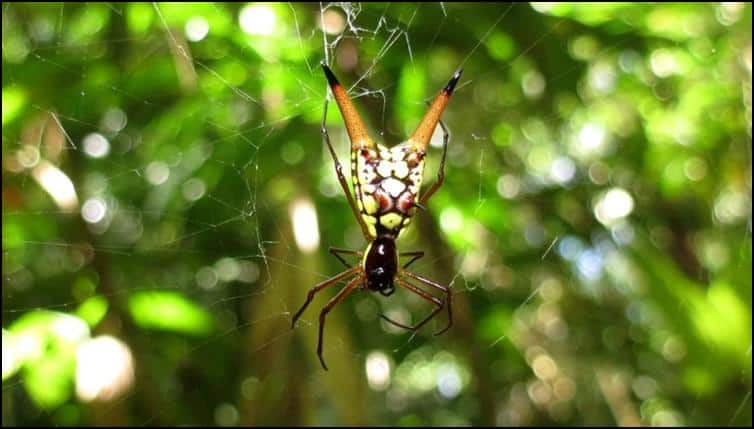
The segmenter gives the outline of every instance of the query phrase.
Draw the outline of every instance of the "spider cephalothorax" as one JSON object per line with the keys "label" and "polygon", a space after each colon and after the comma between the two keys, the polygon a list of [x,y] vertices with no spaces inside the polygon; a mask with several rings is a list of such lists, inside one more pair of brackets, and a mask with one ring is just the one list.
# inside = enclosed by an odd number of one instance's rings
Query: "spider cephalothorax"
{"label": "spider cephalothorax", "polygon": [[[322,340],[326,314],[338,303],[357,288],[390,296],[398,285],[433,303],[437,308],[412,328],[396,322],[383,315],[383,319],[402,328],[418,330],[447,305],[449,321],[447,326],[437,334],[444,332],[452,325],[451,297],[449,288],[406,270],[411,263],[424,255],[424,251],[398,253],[395,241],[410,222],[417,207],[422,207],[442,184],[444,177],[444,167],[449,135],[440,117],[463,71],[459,69],[435,99],[414,133],[408,140],[390,148],[374,142],[369,136],[363,123],[346,92],[327,65],[321,64],[344,120],[351,144],[351,167],[355,201],[350,192],[325,126],[327,103],[326,99],[322,125],[322,136],[333,158],[338,178],[365,238],[369,243],[364,252],[334,248],[329,249],[348,269],[318,284],[308,292],[306,301],[292,319],[292,327],[318,291],[351,277],[345,287],[325,306],[320,314],[318,353],[323,368],[327,369],[322,356]],[[419,193],[423,176],[424,158],[432,135],[438,122],[444,131],[442,156],[436,182],[420,198]],[[350,266],[339,254],[351,254],[362,258],[360,265]],[[413,284],[418,283],[443,292],[445,296],[442,300]],[[410,260],[402,266],[398,262],[400,256],[410,256]]]}

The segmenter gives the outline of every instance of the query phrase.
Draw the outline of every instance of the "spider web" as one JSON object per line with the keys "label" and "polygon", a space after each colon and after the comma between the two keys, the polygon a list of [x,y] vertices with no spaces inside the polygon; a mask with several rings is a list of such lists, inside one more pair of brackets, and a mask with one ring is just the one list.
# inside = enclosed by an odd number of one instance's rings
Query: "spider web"
{"label": "spider web", "polygon": [[[328,89],[313,55],[304,55],[305,64],[277,63],[282,73],[299,73],[304,66],[312,79],[299,82],[300,94],[292,99],[287,91],[282,102],[284,113],[261,118],[253,116],[278,94],[248,89],[234,82],[233,73],[194,53],[192,43],[171,24],[161,4],[151,4],[160,30],[135,38],[104,39],[100,43],[115,46],[133,44],[145,46],[136,64],[161,55],[169,57],[187,86],[203,72],[211,76],[226,98],[205,100],[232,109],[241,120],[229,125],[190,108],[184,119],[214,126],[214,136],[174,154],[154,149],[161,138],[141,142],[140,115],[128,116],[128,124],[110,136],[111,154],[100,160],[102,167],[90,181],[94,189],[109,187],[118,191],[95,193],[108,208],[102,232],[90,225],[91,239],[86,244],[71,240],[62,230],[57,240],[22,240],[24,248],[39,249],[46,260],[75,260],[91,253],[78,270],[92,264],[103,269],[109,258],[132,259],[132,267],[153,260],[165,261],[167,271],[160,278],[129,284],[129,273],[120,273],[115,287],[96,291],[111,301],[124,300],[138,292],[173,290],[197,302],[220,321],[218,330],[199,340],[174,340],[148,330],[132,330],[143,350],[169,343],[189,372],[197,360],[218,358],[214,348],[234,349],[239,356],[222,361],[225,366],[240,365],[243,358],[258,360],[264,373],[240,374],[236,391],[251,391],[271,374],[286,374],[287,358],[275,364],[276,353],[293,353],[297,341],[303,344],[298,351],[315,359],[313,343],[296,340],[304,336],[316,338],[318,308],[335,292],[324,292],[309,308],[295,329],[290,329],[291,303],[299,306],[311,284],[293,284],[294,274],[321,280],[335,274],[334,265],[312,265],[302,257],[290,233],[290,221],[280,218],[282,199],[272,200],[268,195],[274,169],[260,168],[285,130],[284,124],[311,117],[311,133],[286,147],[295,160],[304,145],[317,145],[322,152],[317,189],[328,198],[326,209],[350,214],[317,128]],[[406,133],[392,125],[391,109],[396,95],[395,77],[384,71],[385,58],[405,57],[407,64],[431,63],[431,58],[417,58],[415,52],[431,51],[439,39],[455,37],[461,11],[480,6],[454,4],[386,5],[381,9],[348,3],[319,4],[316,19],[305,6],[286,4],[294,24],[296,40],[302,52],[319,39],[321,59],[336,71],[349,69],[347,59],[364,44],[374,48],[364,67],[349,70],[354,79],[342,79],[362,113],[367,105],[380,114],[367,120],[388,143],[399,141]],[[552,265],[564,260],[569,239],[534,221],[526,226],[524,241],[539,253],[541,269],[526,287],[515,288],[511,326],[478,348],[491,351],[507,342],[526,351],[529,366],[545,369],[555,356],[521,339],[552,306],[547,297],[564,292],[550,281]],[[473,214],[483,216],[488,200],[501,197],[500,187],[490,186],[491,178],[501,176],[495,164],[496,144],[482,121],[461,128],[446,118],[452,136],[448,154],[448,183],[460,174],[475,191],[466,201],[474,205]],[[497,300],[498,281],[481,273],[507,271],[478,245],[456,245],[454,254],[431,252],[411,267],[416,273],[430,272],[443,265],[456,300]],[[354,364],[345,371],[360,371],[371,350],[380,350],[399,367],[402,359],[441,352],[449,343],[380,325],[386,335],[369,342],[368,348],[356,347],[346,331],[325,331],[325,359],[345,356]],[[78,106],[99,101],[82,92],[64,106],[31,105],[38,113],[37,153],[41,152],[45,136],[56,136],[66,157],[88,157],[84,136],[103,130],[105,115],[100,123],[81,117]],[[65,41],[67,5],[59,4],[59,19],[47,31],[52,42],[30,47],[25,58],[79,81],[87,80],[96,71],[69,67],[58,59],[72,51],[96,58],[98,46]],[[534,29],[528,43],[516,49],[504,66],[467,71],[453,97],[480,97],[488,80],[519,67],[547,41],[552,43],[571,21],[553,17],[549,27]],[[17,301],[14,296],[23,296],[27,269],[4,272],[3,325],[32,309],[73,312],[83,300],[51,296]],[[356,293],[332,312],[367,314],[360,322],[378,324],[376,314],[382,311],[407,322],[423,317],[421,303],[399,293],[388,301]],[[496,17],[492,25],[465,36],[474,42],[447,69],[462,68],[484,53],[484,46],[506,20],[531,8],[527,5],[487,6]],[[495,417],[498,424],[527,424],[533,420],[508,413],[522,400],[533,403],[523,408],[531,411],[537,407],[537,391],[546,385],[532,375],[528,382],[505,388],[505,404]],[[360,249],[364,244],[354,219],[346,225],[324,227],[318,253],[324,255],[327,244]],[[105,88],[155,114],[163,109],[163,99],[132,93],[127,78],[138,75],[138,66]],[[237,394],[220,394],[214,408],[215,423],[236,422],[247,413],[236,402]],[[428,46],[416,51],[411,26],[429,17],[429,8],[443,12]],[[341,162],[349,159],[347,140],[332,102],[327,116],[330,134]],[[4,207],[3,218],[57,218],[65,225],[74,225],[70,210],[18,211]],[[199,173],[205,165],[220,165],[225,170],[224,186],[244,194],[243,204]],[[104,406],[105,417],[139,396],[154,398],[157,393],[141,386],[138,382],[126,396]],[[438,217],[441,231],[452,231],[459,221],[456,209],[444,207],[435,200],[439,213],[417,215]],[[114,239],[107,231],[120,230],[124,236],[135,229],[164,236],[146,244]],[[442,136],[434,134],[424,185],[435,180]],[[607,370],[595,374],[608,404],[621,397]],[[140,423],[156,423],[176,412],[172,400],[157,396],[160,410]],[[143,202],[119,196],[133,182],[154,188]],[[183,386],[158,392],[162,394],[206,395],[218,386]],[[474,368],[473,356],[464,356],[449,374],[466,380]],[[186,204],[210,208],[201,216],[163,196],[180,188]],[[498,240],[481,222],[464,223],[482,243]],[[547,72],[547,86],[583,70],[573,68]],[[411,250],[422,244],[415,225],[399,246]],[[557,113],[538,117],[538,124],[557,130],[563,121]],[[329,11],[343,18],[341,31],[324,31]],[[328,377],[315,366],[302,383],[312,387]],[[598,54],[615,54],[624,50],[627,40],[604,44]],[[174,278],[184,260],[190,260],[195,278]],[[522,189],[551,185],[524,176],[515,184]],[[236,254],[236,243],[213,242],[213,236],[230,241],[235,235],[250,251]],[[125,5],[106,4],[114,19],[124,19]],[[434,93],[411,99],[407,109],[424,106]],[[752,397],[748,389],[730,419],[734,421]],[[20,181],[22,191],[38,187],[28,172]],[[401,413],[400,395],[387,398],[388,409]],[[4,86],[20,79],[9,66],[4,73]],[[23,386],[17,380],[3,385],[4,396]],[[3,5],[3,25],[13,16],[15,5]],[[4,130],[3,154],[22,148],[8,143]],[[682,422],[671,406],[667,407],[668,422]],[[475,317],[455,308],[461,324]],[[171,169],[170,177],[156,184],[155,175]],[[534,88],[543,73],[528,72]],[[579,380],[561,376],[561,385],[575,385]],[[3,248],[5,262],[19,249]],[[159,231],[164,222],[173,223],[173,230]],[[460,116],[449,103],[450,118]],[[564,52],[569,50],[568,39],[560,43]],[[601,237],[594,240],[594,249],[606,240]],[[79,193],[80,203],[88,199],[85,192]],[[118,143],[130,148],[118,153]],[[549,415],[557,422],[558,408]],[[750,226],[743,235],[750,241]],[[112,115],[127,113],[115,108]]]}

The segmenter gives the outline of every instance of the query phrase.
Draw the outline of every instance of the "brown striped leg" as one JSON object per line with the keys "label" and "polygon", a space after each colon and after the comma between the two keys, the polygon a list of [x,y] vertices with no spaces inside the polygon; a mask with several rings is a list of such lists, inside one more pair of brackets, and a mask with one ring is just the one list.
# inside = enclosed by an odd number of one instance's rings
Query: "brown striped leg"
{"label": "brown striped leg", "polygon": [[437,290],[442,291],[445,295],[443,302],[447,304],[448,314],[448,325],[443,329],[433,334],[436,336],[445,332],[451,327],[453,322],[452,313],[452,296],[450,286],[443,286],[435,282],[417,274],[407,271],[401,271],[398,275],[406,276],[420,282]]}
{"label": "brown striped leg", "polygon": [[305,309],[306,309],[311,302],[315,294],[321,290],[326,288],[351,275],[355,274],[361,267],[357,265],[330,278],[316,285],[308,291],[306,301],[293,317],[291,327],[293,328],[296,322]]}
{"label": "brown striped leg", "polygon": [[323,335],[326,315],[330,312],[330,310],[353,291],[365,278],[361,275],[350,281],[336,296],[332,298],[322,310],[319,317],[319,334],[317,352],[320,361],[323,368],[327,371],[328,369],[325,363],[322,355]]}
{"label": "brown striped leg", "polygon": [[400,253],[400,257],[405,256],[413,257],[405,264],[404,264],[402,268],[404,269],[406,268],[415,261],[423,257],[425,253],[424,251],[413,251],[411,252],[406,252]]}
{"label": "brown striped leg", "polygon": [[330,246],[328,251],[332,254],[348,268],[353,266],[349,264],[339,255],[344,254],[355,255],[360,258],[362,256],[362,252],[354,250],[334,247]]}
{"label": "brown striped leg", "polygon": [[409,330],[414,331],[418,330],[436,315],[443,308],[444,302],[438,298],[403,280],[396,278],[395,281],[398,285],[420,296],[424,299],[429,301],[436,305],[436,309],[432,311],[429,315],[416,325],[412,327],[396,322],[384,315],[380,315],[384,320],[394,325]]}

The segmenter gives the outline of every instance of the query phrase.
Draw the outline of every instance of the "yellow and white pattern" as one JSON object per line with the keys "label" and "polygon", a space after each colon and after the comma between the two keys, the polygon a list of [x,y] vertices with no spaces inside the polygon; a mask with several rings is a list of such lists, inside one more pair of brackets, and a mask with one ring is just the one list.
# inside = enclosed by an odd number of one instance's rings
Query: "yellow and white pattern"
{"label": "yellow and white pattern", "polygon": [[410,219],[414,212],[423,175],[424,161],[424,154],[407,141],[389,149],[379,143],[375,149],[364,147],[352,151],[352,175],[358,207],[373,239],[380,235],[388,235],[396,237],[402,232],[402,228],[410,223]]}

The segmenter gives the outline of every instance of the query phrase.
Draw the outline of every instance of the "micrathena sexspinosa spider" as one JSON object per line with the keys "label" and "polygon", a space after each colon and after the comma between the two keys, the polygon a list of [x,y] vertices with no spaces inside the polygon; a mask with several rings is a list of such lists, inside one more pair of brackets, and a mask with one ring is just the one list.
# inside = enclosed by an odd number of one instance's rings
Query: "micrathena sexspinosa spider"
{"label": "micrathena sexspinosa spider", "polygon": [[[343,117],[351,144],[351,168],[355,199],[351,194],[326,129],[327,98],[325,102],[321,133],[333,159],[337,176],[365,238],[369,243],[364,252],[330,247],[330,252],[349,268],[309,289],[305,302],[292,319],[292,327],[312,300],[316,293],[345,279],[353,277],[323,308],[319,317],[319,333],[317,353],[323,368],[327,370],[322,354],[322,344],[325,319],[330,310],[357,288],[389,296],[394,292],[396,284],[433,303],[436,307],[429,315],[414,326],[406,326],[381,315],[386,321],[402,328],[417,331],[447,305],[448,325],[434,335],[442,334],[452,326],[451,289],[405,269],[424,255],[423,251],[406,252],[399,255],[412,258],[401,267],[398,262],[399,257],[395,241],[410,222],[417,207],[422,208],[443,183],[446,153],[450,135],[440,117],[462,73],[462,69],[458,70],[435,99],[414,133],[408,140],[388,149],[370,138],[362,121],[346,92],[327,65],[322,66],[332,92]],[[443,130],[443,151],[436,182],[419,198],[419,192],[423,176],[424,160],[431,137],[438,122]],[[339,254],[355,255],[362,259],[359,264],[351,267]],[[442,292],[445,297],[439,298],[418,287],[414,282]]]}

